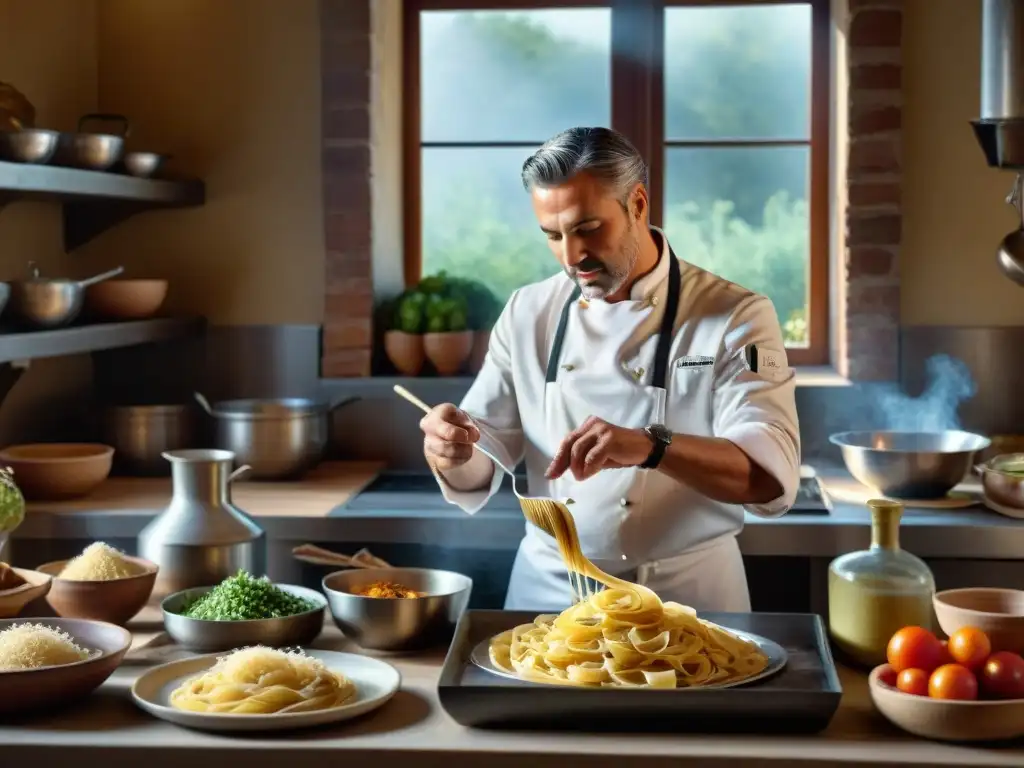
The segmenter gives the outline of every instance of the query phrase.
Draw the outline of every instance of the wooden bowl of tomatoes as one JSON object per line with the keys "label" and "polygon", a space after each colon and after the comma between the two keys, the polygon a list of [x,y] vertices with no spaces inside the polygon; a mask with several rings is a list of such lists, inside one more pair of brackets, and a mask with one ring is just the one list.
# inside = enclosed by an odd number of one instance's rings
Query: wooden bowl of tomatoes
{"label": "wooden bowl of tomatoes", "polygon": [[993,651],[989,637],[979,628],[967,626],[955,631],[946,642],[922,627],[904,627],[891,638],[887,651],[888,663],[874,668],[869,677],[870,694],[875,707],[892,723],[913,734],[930,739],[959,742],[992,742],[1024,737],[1024,658],[1012,651]]}

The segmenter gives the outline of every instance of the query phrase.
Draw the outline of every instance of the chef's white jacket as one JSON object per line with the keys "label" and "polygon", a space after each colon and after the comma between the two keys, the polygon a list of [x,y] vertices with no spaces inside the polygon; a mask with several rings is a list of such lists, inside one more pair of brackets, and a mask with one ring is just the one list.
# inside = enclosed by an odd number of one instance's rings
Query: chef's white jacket
{"label": "chef's white jacket", "polygon": [[[481,444],[511,468],[525,458],[530,495],[576,499],[572,509],[585,554],[609,573],[643,572],[653,564],[664,563],[674,572],[699,567],[691,554],[722,545],[730,547],[725,568],[745,586],[735,538],[743,527],[744,507],[716,502],[696,494],[659,470],[606,470],[579,484],[570,475],[549,482],[544,475],[564,435],[590,413],[622,426],[641,427],[656,420],[678,433],[729,439],[776,479],[783,491],[777,499],[744,508],[766,518],[784,514],[794,502],[799,484],[800,447],[793,371],[788,367],[780,325],[771,301],[680,259],[681,289],[665,389],[651,395],[650,377],[668,289],[669,260],[675,258],[662,234],[662,251],[656,268],[634,284],[629,299],[615,303],[578,301],[570,308],[556,383],[545,382],[545,374],[560,316],[576,285],[563,273],[519,289],[511,297],[493,329],[486,361],[460,406],[481,428]],[[567,591],[543,604],[563,567],[553,539],[528,523],[509,594],[510,607],[556,608],[569,600]],[[489,487],[473,492],[457,492],[438,477],[445,498],[473,515],[501,485],[502,473],[497,470]],[[541,572],[549,578],[548,587],[528,593],[522,583],[514,600],[517,579],[537,581]],[[728,576],[709,568],[706,556],[699,558],[705,584]],[[736,600],[710,597],[710,609],[735,609]],[[662,594],[662,598],[697,603],[691,596]],[[750,365],[752,344],[761,365]]]}

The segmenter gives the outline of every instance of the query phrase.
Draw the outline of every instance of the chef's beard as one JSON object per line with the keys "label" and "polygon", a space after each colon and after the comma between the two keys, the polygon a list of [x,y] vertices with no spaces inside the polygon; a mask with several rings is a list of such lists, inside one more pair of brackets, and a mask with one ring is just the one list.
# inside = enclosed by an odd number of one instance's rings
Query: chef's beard
{"label": "chef's beard", "polygon": [[[620,290],[633,273],[639,257],[640,246],[634,225],[631,221],[620,241],[615,256],[607,261],[587,256],[569,275],[580,287],[582,296],[588,300],[604,299]],[[601,272],[596,279],[584,284],[579,279],[576,273],[594,268],[588,262],[591,258],[600,264]]]}

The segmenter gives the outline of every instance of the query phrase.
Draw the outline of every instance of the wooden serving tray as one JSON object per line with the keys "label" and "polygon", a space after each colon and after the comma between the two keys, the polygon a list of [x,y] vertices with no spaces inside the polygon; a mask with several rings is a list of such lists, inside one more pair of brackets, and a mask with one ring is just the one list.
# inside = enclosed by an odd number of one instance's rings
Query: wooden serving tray
{"label": "wooden serving tray", "polygon": [[[231,498],[237,506],[252,516],[297,517],[325,517],[337,507],[346,503],[376,479],[385,466],[384,462],[339,462],[323,462],[300,480],[283,482],[248,482],[241,479],[231,484]],[[56,502],[29,502],[26,508],[27,514],[55,514],[101,512],[154,512],[163,509],[171,499],[171,481],[169,477],[156,478],[111,477],[88,496],[80,499]]]}

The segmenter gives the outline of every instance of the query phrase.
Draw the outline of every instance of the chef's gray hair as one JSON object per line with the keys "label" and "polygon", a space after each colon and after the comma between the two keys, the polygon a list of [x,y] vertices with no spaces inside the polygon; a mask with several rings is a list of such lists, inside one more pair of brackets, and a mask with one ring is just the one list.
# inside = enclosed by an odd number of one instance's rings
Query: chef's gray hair
{"label": "chef's gray hair", "polygon": [[563,131],[547,141],[525,161],[522,170],[523,185],[529,193],[538,187],[544,188],[563,184],[578,173],[586,172],[611,186],[625,207],[629,195],[637,183],[648,184],[648,169],[640,153],[626,137],[614,130],[598,127],[577,127]]}

